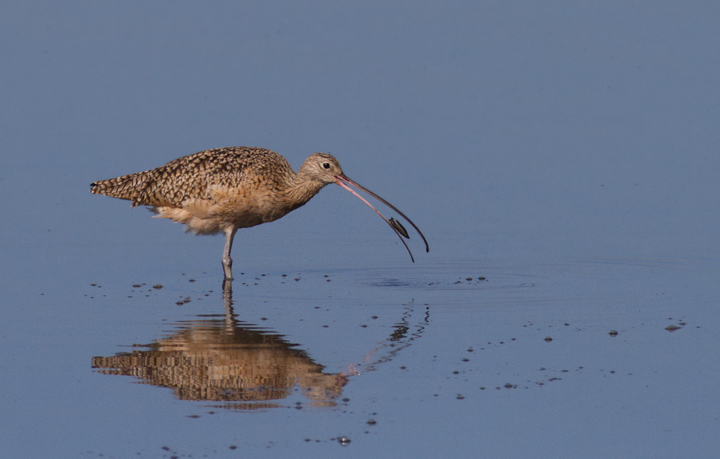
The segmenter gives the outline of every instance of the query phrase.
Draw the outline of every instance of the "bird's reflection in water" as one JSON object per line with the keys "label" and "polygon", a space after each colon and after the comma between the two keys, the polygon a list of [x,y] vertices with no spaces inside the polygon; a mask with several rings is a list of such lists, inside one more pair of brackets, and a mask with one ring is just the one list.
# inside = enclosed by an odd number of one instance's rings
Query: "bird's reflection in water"
{"label": "bird's reflection in water", "polygon": [[93,357],[91,366],[101,373],[133,376],[148,384],[172,388],[179,399],[222,402],[220,406],[238,409],[253,409],[281,406],[274,402],[288,397],[297,389],[316,406],[333,406],[348,378],[343,374],[323,373],[323,366],[314,362],[305,352],[276,333],[238,320],[233,311],[231,283],[226,282],[224,292],[225,315],[199,317],[194,320],[178,322],[172,334],[147,345],[136,345],[131,353],[121,353],[111,357]]}
{"label": "bird's reflection in water", "polygon": [[416,307],[411,304],[404,307],[401,321],[394,326],[390,337],[365,354],[364,361],[348,365],[348,371],[341,373],[323,373],[324,367],[311,359],[306,352],[284,339],[283,335],[238,320],[233,309],[231,281],[225,281],[223,295],[226,314],[201,316],[194,320],[175,323],[175,329],[166,337],[147,345],[134,345],[133,351],[109,357],[93,357],[91,366],[104,374],[133,376],[148,384],[172,388],[179,399],[214,402],[217,407],[246,410],[285,406],[278,402],[297,390],[315,406],[334,406],[349,378],[376,369],[377,365],[393,360],[397,353],[409,346],[422,335],[429,322],[429,307],[425,306],[423,318],[415,324],[411,318]]}

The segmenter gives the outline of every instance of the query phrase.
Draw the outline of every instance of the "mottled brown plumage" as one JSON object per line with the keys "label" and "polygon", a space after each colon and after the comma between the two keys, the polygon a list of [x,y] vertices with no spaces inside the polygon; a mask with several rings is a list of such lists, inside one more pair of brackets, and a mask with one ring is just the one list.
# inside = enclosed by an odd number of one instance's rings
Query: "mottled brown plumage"
{"label": "mottled brown plumage", "polygon": [[148,205],[157,215],[186,225],[186,229],[197,234],[215,234],[224,231],[226,238],[223,265],[226,279],[232,279],[230,254],[236,230],[276,220],[306,203],[326,185],[336,183],[354,194],[375,210],[399,236],[397,229],[371,205],[347,185],[353,185],[370,194],[397,212],[417,230],[429,248],[423,235],[411,221],[389,203],[345,176],[338,162],[332,155],[316,153],[307,158],[296,174],[284,157],[267,149],[248,147],[230,147],[204,151],[176,159],[156,169],[91,183],[91,192],[132,201],[132,206]]}

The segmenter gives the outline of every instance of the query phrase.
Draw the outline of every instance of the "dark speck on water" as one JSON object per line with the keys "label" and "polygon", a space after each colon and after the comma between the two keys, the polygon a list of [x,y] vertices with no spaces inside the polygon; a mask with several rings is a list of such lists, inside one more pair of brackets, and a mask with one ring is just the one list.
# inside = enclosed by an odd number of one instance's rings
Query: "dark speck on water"
{"label": "dark speck on water", "polygon": [[164,287],[160,284],[157,284],[153,286],[154,289],[158,289],[158,290],[163,288]]}
{"label": "dark speck on water", "polygon": [[340,437],[338,437],[338,442],[343,446],[348,446],[351,442],[351,441],[348,437],[342,436]]}

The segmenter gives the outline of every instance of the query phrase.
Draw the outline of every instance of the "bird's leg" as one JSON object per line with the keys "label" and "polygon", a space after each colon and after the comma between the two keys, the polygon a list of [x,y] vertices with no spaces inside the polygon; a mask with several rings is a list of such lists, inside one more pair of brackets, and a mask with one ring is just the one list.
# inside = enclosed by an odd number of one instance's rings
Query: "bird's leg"
{"label": "bird's leg", "polygon": [[232,260],[230,255],[235,234],[239,228],[232,226],[225,229],[225,243],[222,261],[224,272],[224,276],[226,280],[232,280]]}

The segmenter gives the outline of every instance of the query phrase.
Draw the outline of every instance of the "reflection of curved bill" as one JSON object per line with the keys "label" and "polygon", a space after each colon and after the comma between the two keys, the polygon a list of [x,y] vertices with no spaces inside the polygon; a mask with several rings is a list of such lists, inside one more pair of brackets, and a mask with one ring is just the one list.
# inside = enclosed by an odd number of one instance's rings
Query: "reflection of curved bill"
{"label": "reflection of curved bill", "polygon": [[430,307],[427,305],[420,307],[422,318],[413,320],[413,318],[418,308],[412,301],[408,304],[404,305],[402,319],[393,326],[393,331],[390,336],[364,357],[363,361],[350,365],[346,373],[349,377],[376,370],[379,365],[392,361],[399,353],[414,343],[423,336],[424,331],[430,322]]}
{"label": "reflection of curved bill", "polygon": [[[228,408],[251,409],[281,406],[271,401],[288,398],[299,385],[299,391],[317,406],[333,406],[348,379],[342,374],[323,374],[323,366],[314,362],[306,353],[284,339],[283,336],[250,324],[238,321],[232,311],[229,288],[226,290],[226,314],[223,318],[205,317],[177,323],[169,336],[144,346],[138,346],[130,353],[122,353],[109,357],[93,357],[91,366],[105,374],[132,375],[149,384],[173,388],[179,399],[226,402]],[[254,402],[246,404],[236,402]]]}

